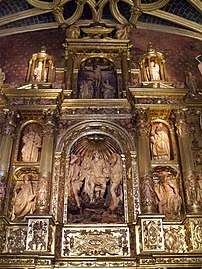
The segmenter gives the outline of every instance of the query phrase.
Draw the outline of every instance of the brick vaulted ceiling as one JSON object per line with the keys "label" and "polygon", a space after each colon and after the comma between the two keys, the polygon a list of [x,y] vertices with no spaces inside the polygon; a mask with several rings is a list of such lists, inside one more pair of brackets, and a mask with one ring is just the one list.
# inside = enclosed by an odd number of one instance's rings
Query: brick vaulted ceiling
{"label": "brick vaulted ceiling", "polygon": [[59,27],[67,27],[75,23],[82,25],[88,25],[92,23],[103,23],[110,26],[120,24],[131,24],[140,29],[150,29],[170,33],[174,33],[202,40],[202,0],[42,0],[0,0],[0,36],[5,36],[20,33],[47,29],[51,29]]}

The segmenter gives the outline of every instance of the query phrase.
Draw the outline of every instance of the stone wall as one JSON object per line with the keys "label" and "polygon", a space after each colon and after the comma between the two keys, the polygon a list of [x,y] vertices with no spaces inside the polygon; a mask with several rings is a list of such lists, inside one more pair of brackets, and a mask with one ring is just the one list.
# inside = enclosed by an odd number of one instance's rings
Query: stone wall
{"label": "stone wall", "polygon": [[[201,53],[201,42],[197,40],[172,34],[169,34],[156,31],[137,29],[133,29],[131,33],[131,41],[133,45],[132,53],[133,61],[137,67],[140,56],[146,52],[148,43],[152,42],[154,48],[161,52],[166,58],[168,76],[170,81],[183,88],[183,85],[187,72],[192,71],[197,78],[199,87],[202,87],[202,77],[197,67],[198,63],[194,58]],[[28,61],[34,52],[38,51],[43,44],[47,47],[47,52],[55,57],[57,67],[62,66],[64,63],[63,59],[64,51],[62,44],[65,42],[65,33],[60,29],[54,29],[52,30],[47,30],[13,35],[1,38],[0,47],[0,66],[6,74],[6,83],[16,82],[17,83],[21,83],[25,82],[28,66]]]}

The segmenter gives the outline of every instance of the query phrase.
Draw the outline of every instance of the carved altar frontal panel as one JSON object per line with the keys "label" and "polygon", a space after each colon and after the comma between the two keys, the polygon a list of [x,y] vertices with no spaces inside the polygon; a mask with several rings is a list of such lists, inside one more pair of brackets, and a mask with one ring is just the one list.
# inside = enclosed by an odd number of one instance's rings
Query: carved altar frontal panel
{"label": "carved altar frontal panel", "polygon": [[156,219],[146,215],[140,217],[139,224],[136,228],[136,239],[137,249],[138,253],[153,253],[161,251],[165,251],[164,245],[163,228],[162,221],[162,217],[156,218]]}
{"label": "carved altar frontal panel", "polygon": [[106,226],[102,225],[105,227],[89,227],[81,226],[77,228],[67,227],[63,228],[62,245],[62,254],[61,252],[62,257],[71,257],[75,256],[86,257],[91,257],[95,256],[98,257],[114,256],[119,257],[126,256],[130,256],[129,228],[126,225],[122,226],[111,225]]}
{"label": "carved altar frontal panel", "polygon": [[28,224],[28,230],[27,239],[26,250],[31,251],[47,251],[48,244],[49,226],[49,219],[40,219],[32,220],[34,219],[29,219]]}

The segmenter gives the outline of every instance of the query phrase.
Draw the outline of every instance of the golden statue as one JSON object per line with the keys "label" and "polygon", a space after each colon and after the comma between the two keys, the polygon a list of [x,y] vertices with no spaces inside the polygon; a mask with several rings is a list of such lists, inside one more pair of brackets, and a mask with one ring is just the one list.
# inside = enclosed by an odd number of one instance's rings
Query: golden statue
{"label": "golden statue", "polygon": [[46,49],[43,45],[40,50],[40,52],[33,54],[32,57],[29,62],[29,66],[27,78],[27,82],[40,83],[51,83],[52,81],[54,64],[54,60],[52,56],[51,56],[46,53]]}

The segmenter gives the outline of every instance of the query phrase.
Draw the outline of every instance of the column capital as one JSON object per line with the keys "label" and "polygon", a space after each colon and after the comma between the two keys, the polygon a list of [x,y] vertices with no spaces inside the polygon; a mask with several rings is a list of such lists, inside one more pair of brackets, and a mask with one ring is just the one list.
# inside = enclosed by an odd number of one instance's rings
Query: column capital
{"label": "column capital", "polygon": [[15,111],[13,111],[9,109],[5,109],[3,110],[5,121],[5,122],[3,126],[3,129],[2,134],[5,136],[9,135],[13,135],[14,129],[15,131],[16,124],[20,117],[19,113]]}
{"label": "column capital", "polygon": [[182,109],[181,109],[173,111],[173,117],[176,129],[176,132],[179,137],[184,137],[188,136],[189,132],[188,126],[186,120],[187,117],[189,112],[188,108],[184,108]]}
{"label": "column capital", "polygon": [[139,109],[135,110],[135,117],[137,125],[137,128],[138,136],[145,137],[147,137],[149,135],[149,131],[150,123],[148,121],[148,115],[149,109]]}
{"label": "column capital", "polygon": [[44,136],[53,136],[54,134],[54,129],[57,117],[57,112],[54,110],[48,109],[44,109],[43,112],[45,125],[44,127],[44,131],[43,129]]}

